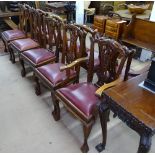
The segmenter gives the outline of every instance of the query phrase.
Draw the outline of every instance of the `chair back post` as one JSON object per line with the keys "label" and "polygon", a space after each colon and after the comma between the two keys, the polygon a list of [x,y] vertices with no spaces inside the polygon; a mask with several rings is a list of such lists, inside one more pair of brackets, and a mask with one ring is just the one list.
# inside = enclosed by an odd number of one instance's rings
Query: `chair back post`
{"label": "chair back post", "polygon": [[76,24],[74,24],[78,27],[85,33],[83,45],[83,56],[87,56],[87,49],[86,44],[87,44],[86,40],[88,36],[93,37],[93,39],[98,31],[96,28],[95,30],[85,25]]}
{"label": "chair back post", "polygon": [[21,15],[20,13],[19,18],[19,29],[23,31],[24,31],[24,26],[25,20],[24,22],[25,18],[25,10],[26,10],[25,6],[19,3],[20,4],[18,4]]}
{"label": "chair back post", "polygon": [[[77,59],[82,57],[83,45],[85,33],[76,26],[72,24],[64,24],[63,29],[63,46],[62,59],[62,63],[65,64],[69,64],[76,60]],[[76,72],[77,76],[79,76],[80,69],[80,65],[78,65],[74,67],[74,69]],[[69,77],[70,75],[70,71],[68,70],[67,76]],[[69,36],[69,40],[68,38]]]}
{"label": "chair back post", "polygon": [[66,22],[66,21],[63,20],[63,19],[56,15],[52,15],[52,26],[53,30],[51,31],[54,33],[51,33],[52,37],[52,38],[55,42],[56,49],[55,53],[56,57],[56,62],[60,61],[59,60],[59,55],[60,51],[62,53],[63,36],[62,32],[63,34],[62,29],[63,27]]}

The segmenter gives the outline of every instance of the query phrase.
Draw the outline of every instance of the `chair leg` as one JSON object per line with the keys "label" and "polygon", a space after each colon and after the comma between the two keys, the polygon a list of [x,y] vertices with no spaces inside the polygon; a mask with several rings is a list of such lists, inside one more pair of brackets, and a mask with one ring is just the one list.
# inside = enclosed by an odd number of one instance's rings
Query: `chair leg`
{"label": "chair leg", "polygon": [[10,61],[12,62],[12,55],[10,47],[8,45],[8,49],[10,57]]}
{"label": "chair leg", "polygon": [[20,63],[22,67],[21,74],[22,77],[25,77],[26,73],[24,62],[24,60],[20,58]]}
{"label": "chair leg", "polygon": [[36,83],[35,89],[35,93],[38,97],[41,93],[40,85],[38,77],[35,76],[34,78]]}
{"label": "chair leg", "polygon": [[3,39],[2,37],[2,40],[4,44],[5,47],[4,52],[8,52],[6,43]]}
{"label": "chair leg", "polygon": [[60,120],[60,113],[59,100],[56,98],[54,90],[52,93],[51,91],[52,102],[53,100],[54,109],[52,113],[54,120],[56,121]]}
{"label": "chair leg", "polygon": [[15,55],[12,48],[10,48],[10,50],[12,58],[12,62],[14,65],[15,61]]}
{"label": "chair leg", "polygon": [[81,145],[81,150],[83,153],[87,153],[89,151],[89,147],[87,141],[92,128],[93,123],[89,124],[91,125],[83,125],[84,138],[84,142],[82,146]]}

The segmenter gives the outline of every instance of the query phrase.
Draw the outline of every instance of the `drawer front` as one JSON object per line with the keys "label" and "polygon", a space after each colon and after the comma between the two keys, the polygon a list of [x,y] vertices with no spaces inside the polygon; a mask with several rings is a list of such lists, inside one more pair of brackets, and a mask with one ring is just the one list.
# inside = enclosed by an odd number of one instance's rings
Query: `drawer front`
{"label": "drawer front", "polygon": [[117,33],[118,30],[119,29],[111,26],[106,25],[105,29],[108,31],[115,32]]}
{"label": "drawer front", "polygon": [[95,25],[99,27],[103,27],[103,23],[94,22],[94,26]]}
{"label": "drawer front", "polygon": [[112,26],[110,27],[117,28],[118,26],[118,24],[111,20],[107,20],[106,23],[107,26]]}
{"label": "drawer front", "polygon": [[106,36],[108,36],[114,39],[117,39],[118,37],[117,33],[106,30],[105,31]]}
{"label": "drawer front", "polygon": [[93,28],[98,30],[98,32],[103,33],[104,33],[104,28],[103,27],[99,27],[95,25],[94,24]]}

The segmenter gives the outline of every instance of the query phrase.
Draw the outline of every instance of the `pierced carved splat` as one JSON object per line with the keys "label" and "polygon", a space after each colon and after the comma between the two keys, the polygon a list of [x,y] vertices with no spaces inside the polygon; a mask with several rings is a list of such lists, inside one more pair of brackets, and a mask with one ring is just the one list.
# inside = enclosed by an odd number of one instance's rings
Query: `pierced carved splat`
{"label": "pierced carved splat", "polygon": [[[126,60],[127,60],[128,56],[128,54],[127,49],[116,41],[112,39],[107,39],[102,37],[97,39],[91,38],[91,53],[95,52],[94,51],[94,47],[96,43],[99,51],[99,61],[100,63],[97,70],[97,74],[98,80],[97,85],[101,86],[102,85],[105,83],[108,83],[113,81],[117,79],[121,73]],[[93,56],[93,54],[90,55]],[[92,63],[94,62],[89,62]]]}

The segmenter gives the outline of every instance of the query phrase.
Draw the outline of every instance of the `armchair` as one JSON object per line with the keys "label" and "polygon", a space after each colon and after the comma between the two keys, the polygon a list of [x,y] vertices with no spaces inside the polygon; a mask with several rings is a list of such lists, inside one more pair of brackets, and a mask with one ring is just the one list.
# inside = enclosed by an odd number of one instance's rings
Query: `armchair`
{"label": "armchair", "polygon": [[[98,47],[99,51],[99,66],[97,70],[98,83],[94,84],[87,78],[87,82],[72,84],[62,88],[56,90],[56,96],[54,105],[58,109],[54,111],[55,115],[59,116],[54,120],[58,121],[60,119],[60,115],[59,101],[62,101],[61,102],[73,116],[81,121],[83,125],[84,141],[81,147],[81,151],[84,152],[88,152],[89,150],[88,142],[87,141],[93,125],[96,119],[97,115],[97,110],[96,106],[97,104],[100,100],[100,96],[99,96],[103,91],[106,88],[111,87],[117,84],[119,80],[118,80],[121,74],[123,67],[125,63],[128,58],[128,54],[129,50],[121,45],[117,42],[113,40],[110,39],[100,38],[97,39],[91,38],[91,46],[90,55],[89,59],[94,56],[94,51],[95,43]],[[88,76],[86,77],[92,76],[90,70],[93,70],[94,66],[94,62],[93,61],[89,61],[89,65]],[[103,86],[100,88],[98,87]],[[87,59],[84,60],[87,61]]]}

